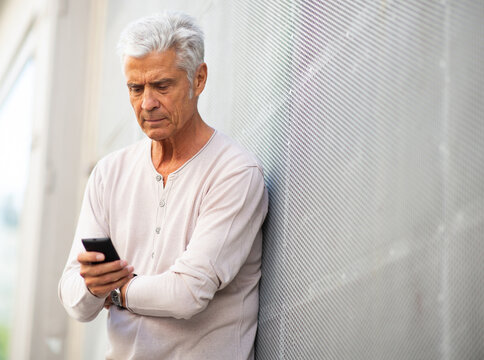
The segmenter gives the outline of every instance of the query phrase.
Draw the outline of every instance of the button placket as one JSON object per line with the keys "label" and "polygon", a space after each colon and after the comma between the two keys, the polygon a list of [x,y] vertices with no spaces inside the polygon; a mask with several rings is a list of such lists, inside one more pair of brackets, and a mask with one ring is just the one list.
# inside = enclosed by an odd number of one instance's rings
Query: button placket
{"label": "button placket", "polygon": [[[164,225],[164,220],[165,218],[167,201],[166,200],[172,184],[172,180],[173,180],[171,176],[167,178],[166,184],[162,183],[163,178],[160,174],[156,174],[155,178],[158,183],[158,198],[159,200],[157,210],[156,220],[153,239],[153,245],[151,255],[151,259],[154,260],[158,243],[163,240],[163,234],[161,231]],[[153,267],[155,264],[153,261]]]}
{"label": "button placket", "polygon": [[[160,241],[161,235],[161,231],[163,224],[164,213],[160,205],[159,207],[158,205],[156,213],[156,219],[154,232],[152,248],[151,255],[151,259],[154,260],[156,251],[156,244]],[[155,179],[157,183],[157,193],[158,199],[163,198],[165,190],[162,182],[163,178],[160,174],[156,174]]]}

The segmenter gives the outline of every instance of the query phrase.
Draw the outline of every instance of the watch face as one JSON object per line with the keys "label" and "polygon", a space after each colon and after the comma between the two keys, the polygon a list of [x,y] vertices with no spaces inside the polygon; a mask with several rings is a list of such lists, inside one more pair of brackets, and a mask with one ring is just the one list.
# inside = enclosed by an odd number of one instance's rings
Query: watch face
{"label": "watch face", "polygon": [[111,293],[111,299],[114,304],[121,307],[122,305],[121,301],[120,294],[119,290],[113,290]]}

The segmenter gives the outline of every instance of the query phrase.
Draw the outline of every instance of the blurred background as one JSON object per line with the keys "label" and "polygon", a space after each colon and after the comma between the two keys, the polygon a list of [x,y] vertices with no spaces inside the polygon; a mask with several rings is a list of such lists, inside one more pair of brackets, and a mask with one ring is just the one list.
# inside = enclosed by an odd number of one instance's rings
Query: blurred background
{"label": "blurred background", "polygon": [[257,350],[257,359],[484,359],[484,99],[484,2],[467,0],[383,0],[342,2],[334,0],[178,0],[0,0],[0,359],[102,359],[106,348],[105,311],[94,321],[83,325],[68,318],[57,298],[57,284],[71,245],[85,184],[93,166],[103,156],[142,137],[130,106],[115,46],[121,29],[131,20],[166,9],[183,10],[197,18],[205,32],[209,80],[199,102],[201,116],[212,126],[234,137],[262,160],[271,203],[266,222]]}

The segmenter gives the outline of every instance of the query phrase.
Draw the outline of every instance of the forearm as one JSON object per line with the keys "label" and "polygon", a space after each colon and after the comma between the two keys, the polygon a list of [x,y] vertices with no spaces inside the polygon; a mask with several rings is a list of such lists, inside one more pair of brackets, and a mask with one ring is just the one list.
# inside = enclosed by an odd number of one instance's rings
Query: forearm
{"label": "forearm", "polygon": [[202,275],[198,277],[193,277],[193,275],[182,274],[171,271],[168,271],[162,274],[150,276],[137,276],[126,286],[125,299],[126,307],[135,314],[160,317],[172,317],[180,319],[188,319],[205,309],[209,302],[213,297],[218,288],[217,284],[210,279]]}
{"label": "forearm", "polygon": [[82,278],[76,270],[72,269],[64,271],[58,286],[58,295],[64,307],[70,316],[81,322],[85,322],[93,320],[103,308],[104,302],[105,299],[96,297],[89,292]]}

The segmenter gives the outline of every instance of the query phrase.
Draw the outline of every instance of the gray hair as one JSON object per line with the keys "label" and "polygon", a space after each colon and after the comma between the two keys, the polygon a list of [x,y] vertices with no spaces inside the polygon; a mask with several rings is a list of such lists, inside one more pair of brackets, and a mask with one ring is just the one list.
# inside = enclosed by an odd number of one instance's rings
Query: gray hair
{"label": "gray hair", "polygon": [[204,62],[204,37],[203,32],[196,22],[194,18],[182,12],[164,11],[162,13],[142,18],[130,23],[122,32],[118,44],[118,53],[123,63],[126,56],[140,58],[152,52],[162,52],[171,49],[176,50],[177,60],[177,66],[186,72],[192,90],[193,86],[193,79],[198,66]]}

